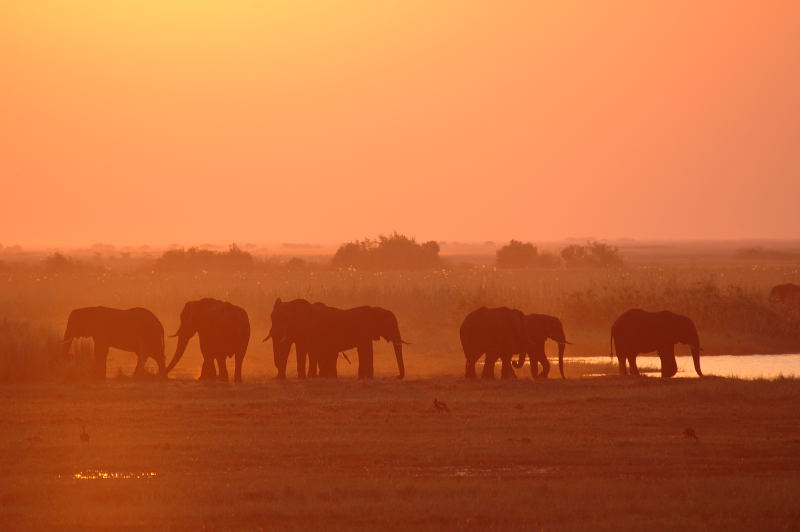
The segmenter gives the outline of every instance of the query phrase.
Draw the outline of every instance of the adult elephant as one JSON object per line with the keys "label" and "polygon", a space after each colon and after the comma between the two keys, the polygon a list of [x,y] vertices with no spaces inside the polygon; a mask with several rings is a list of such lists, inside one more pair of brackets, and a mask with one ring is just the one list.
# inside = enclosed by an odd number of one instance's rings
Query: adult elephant
{"label": "adult elephant", "polygon": [[505,307],[490,308],[482,307],[473,311],[466,316],[460,328],[460,338],[466,361],[465,378],[476,378],[475,365],[480,356],[485,355],[482,378],[493,379],[495,362],[500,359],[502,363],[501,378],[506,379],[517,378],[511,363],[513,355],[533,351],[525,327],[525,316],[521,311]]}
{"label": "adult elephant", "polygon": [[[558,357],[559,370],[562,378],[565,378],[563,359],[565,347],[569,343],[566,339],[563,327],[559,318],[553,316],[541,314],[527,314],[525,318],[525,329],[532,349],[526,353],[530,359],[530,365],[531,375],[534,379],[538,377],[547,378],[550,370],[550,364],[547,358],[544,347],[547,339],[555,341],[559,345]],[[521,368],[524,363],[526,352],[521,353],[517,362],[513,362],[514,368]],[[542,374],[538,373],[538,364],[542,365]]]}
{"label": "adult elephant", "polygon": [[[264,342],[271,338],[273,345],[273,360],[278,373],[277,378],[285,380],[288,358],[292,345],[295,346],[297,362],[297,374],[299,378],[306,378],[306,363],[308,352],[308,341],[311,335],[310,327],[311,321],[312,303],[304,299],[296,299],[285,302],[277,297],[270,316],[271,320],[271,328]],[[316,367],[316,363],[312,363],[312,368]]]}
{"label": "adult elephant", "polygon": [[158,366],[160,376],[165,377],[164,328],[156,316],[147,309],[138,307],[125,310],[99,306],[75,309],[69,315],[63,341],[63,356],[68,356],[74,338],[91,337],[94,342],[93,376],[100,379],[105,378],[108,352],[111,347],[136,354],[138,361],[133,375],[139,376],[143,375],[146,360],[149,356],[155,360]]}
{"label": "adult elephant", "polygon": [[[244,309],[230,303],[211,298],[205,298],[200,300],[187,302],[180,315],[181,321],[179,329],[172,337],[178,337],[178,343],[173,357],[166,369],[167,372],[171,371],[182,357],[191,338],[198,333],[203,361],[200,380],[209,380],[218,378],[227,382],[228,376],[226,357],[233,357],[235,362],[234,377],[235,382],[241,382],[242,362],[247,350],[250,336],[250,325],[247,313]],[[214,365],[215,360],[219,370]]]}
{"label": "adult elephant", "polygon": [[403,378],[405,374],[402,348],[403,342],[395,315],[390,311],[380,307],[364,306],[347,309],[340,309],[320,303],[312,304],[305,300],[295,300],[284,303],[278,298],[273,306],[271,331],[265,340],[272,338],[274,358],[280,378],[285,378],[285,369],[289,351],[293,343],[296,347],[298,362],[298,376],[304,377],[306,353],[309,360],[309,376],[315,376],[318,364],[320,377],[337,377],[336,363],[340,352],[355,348],[358,352],[358,378],[374,378],[374,367],[373,342],[382,338],[393,344],[399,374],[398,378]]}
{"label": "adult elephant", "polygon": [[667,311],[651,312],[640,309],[630,309],[617,318],[611,329],[611,340],[612,354],[615,346],[620,374],[626,375],[626,360],[632,375],[640,375],[636,363],[636,356],[640,353],[657,352],[661,361],[661,378],[671,378],[677,371],[674,347],[677,342],[690,345],[695,369],[698,376],[702,376],[700,365],[700,355],[701,349],[697,330],[692,320],[688,317]]}

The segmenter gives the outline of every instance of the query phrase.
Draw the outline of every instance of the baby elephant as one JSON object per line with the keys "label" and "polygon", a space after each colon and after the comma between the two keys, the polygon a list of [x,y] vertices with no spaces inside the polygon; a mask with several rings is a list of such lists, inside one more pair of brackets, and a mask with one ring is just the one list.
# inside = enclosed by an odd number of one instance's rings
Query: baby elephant
{"label": "baby elephant", "polygon": [[157,317],[147,309],[137,307],[125,310],[99,306],[75,309],[70,313],[64,335],[63,356],[68,355],[73,339],[90,336],[94,342],[93,376],[102,380],[106,375],[106,365],[109,347],[136,353],[138,360],[134,375],[139,376],[144,374],[145,360],[149,357],[153,358],[158,365],[160,376],[166,377],[164,345],[164,329]]}

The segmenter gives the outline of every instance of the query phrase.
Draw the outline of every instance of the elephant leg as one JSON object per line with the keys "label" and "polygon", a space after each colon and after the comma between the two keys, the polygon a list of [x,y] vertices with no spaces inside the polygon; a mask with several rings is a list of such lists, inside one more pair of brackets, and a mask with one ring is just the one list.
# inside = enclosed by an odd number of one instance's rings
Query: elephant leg
{"label": "elephant leg", "polygon": [[209,357],[203,356],[203,364],[201,369],[200,380],[211,380],[216,378],[216,370],[213,357]]}
{"label": "elephant leg", "polygon": [[465,352],[465,357],[466,361],[465,366],[465,378],[470,379],[476,379],[476,373],[475,366],[477,361],[481,354],[482,353]]}
{"label": "elephant leg", "polygon": [[218,379],[227,382],[229,379],[229,377],[227,369],[226,358],[225,356],[220,356],[216,358],[217,365],[219,369],[218,374]]}
{"label": "elephant leg", "polygon": [[312,353],[310,350],[308,353],[308,358],[309,362],[308,367],[308,377],[317,377],[321,369],[318,362],[319,357],[317,353]]}
{"label": "elephant leg", "polygon": [[338,356],[338,352],[323,352],[316,357],[319,365],[319,376],[326,378],[337,378],[336,360]]}
{"label": "elephant leg", "polygon": [[98,379],[106,379],[106,368],[109,349],[108,345],[96,342],[94,348],[94,353],[93,376]]}
{"label": "elephant leg", "polygon": [[369,341],[357,348],[358,358],[358,375],[359,379],[365,378],[369,379],[374,377],[374,358],[373,345],[371,341]]}
{"label": "elephant leg", "polygon": [[236,352],[234,355],[234,361],[235,365],[234,372],[234,382],[242,382],[242,368],[243,360],[245,353],[243,352]]}
{"label": "elephant leg", "polygon": [[305,349],[300,347],[296,345],[297,373],[298,377],[302,379],[306,378],[306,365],[307,353]]}
{"label": "elephant leg", "polygon": [[481,377],[483,379],[494,379],[494,369],[496,361],[498,357],[495,353],[491,353],[487,352],[484,361],[483,369]]}
{"label": "elephant leg", "polygon": [[661,378],[669,378],[673,376],[677,373],[677,365],[674,352],[674,345],[667,348],[665,348],[658,351],[658,354],[661,361]]}
{"label": "elephant leg", "polygon": [[549,374],[550,369],[550,365],[549,361],[543,352],[538,359],[539,363],[541,363],[542,367],[542,371],[539,376],[542,378],[547,379]]}
{"label": "elephant leg", "polygon": [[516,374],[511,364],[512,354],[501,355],[501,379],[517,379]]}
{"label": "elephant leg", "polygon": [[636,361],[636,354],[628,355],[627,359],[631,375],[636,376],[641,376],[637,366]]}
{"label": "elephant leg", "polygon": [[156,363],[158,367],[158,372],[159,376],[166,378],[166,371],[165,356],[156,354],[152,356]]}
{"label": "elephant leg", "polygon": [[137,363],[133,375],[136,377],[140,377],[144,375],[145,371],[145,366],[146,356],[140,352],[136,352],[137,359]]}
{"label": "elephant leg", "polygon": [[617,356],[619,368],[619,374],[624,376],[627,375],[626,361],[627,359],[625,354],[618,351]]}

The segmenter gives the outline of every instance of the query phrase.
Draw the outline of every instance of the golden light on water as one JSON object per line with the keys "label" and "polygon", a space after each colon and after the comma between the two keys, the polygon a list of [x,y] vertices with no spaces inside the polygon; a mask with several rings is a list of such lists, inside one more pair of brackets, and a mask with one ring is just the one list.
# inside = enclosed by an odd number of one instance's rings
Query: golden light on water
{"label": "golden light on water", "polygon": [[100,470],[86,470],[72,475],[72,478],[76,480],[98,480],[121,479],[147,479],[156,477],[158,473],[152,472],[116,472]]}

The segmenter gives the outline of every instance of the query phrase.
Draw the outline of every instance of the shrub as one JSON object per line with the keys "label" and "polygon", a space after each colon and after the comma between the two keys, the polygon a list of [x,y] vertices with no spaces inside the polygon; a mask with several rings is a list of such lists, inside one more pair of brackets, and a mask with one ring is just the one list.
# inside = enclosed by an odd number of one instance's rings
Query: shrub
{"label": "shrub", "polygon": [[241,249],[235,244],[231,244],[227,252],[222,252],[192,247],[188,249],[181,248],[166,251],[156,260],[153,268],[158,271],[178,272],[199,271],[248,271],[253,269],[255,262],[253,256],[248,252]]}
{"label": "shrub", "polygon": [[509,244],[505,245],[496,252],[496,264],[498,268],[519,268],[542,267],[551,267],[557,264],[557,259],[553,255],[546,253],[540,253],[536,246],[529,242],[523,242],[515,240],[511,240]]}
{"label": "shrub", "polygon": [[36,380],[55,374],[59,365],[59,356],[61,345],[61,340],[54,328],[39,325],[35,325],[29,322],[3,319],[0,322],[0,382],[16,382]]}
{"label": "shrub", "polygon": [[605,267],[620,266],[622,261],[618,247],[613,246],[605,243],[593,241],[589,241],[584,245],[571,245],[565,248],[561,252],[561,257],[567,266],[576,267]]}
{"label": "shrub", "polygon": [[419,270],[441,268],[443,264],[439,254],[440,248],[437,242],[431,241],[420,244],[416,242],[414,238],[409,238],[396,232],[389,236],[380,235],[377,240],[355,241],[341,245],[332,259],[332,266],[339,268],[352,268],[360,270]]}

